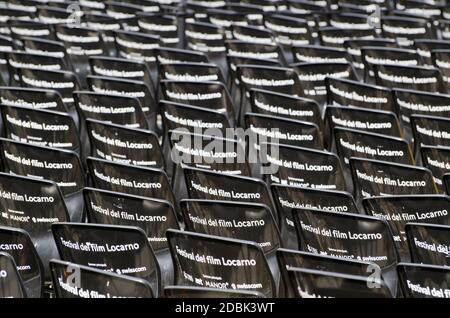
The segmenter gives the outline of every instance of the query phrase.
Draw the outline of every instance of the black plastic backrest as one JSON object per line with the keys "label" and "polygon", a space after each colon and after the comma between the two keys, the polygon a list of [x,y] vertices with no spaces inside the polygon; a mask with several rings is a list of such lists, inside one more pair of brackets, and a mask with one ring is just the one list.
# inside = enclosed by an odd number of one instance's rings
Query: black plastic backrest
{"label": "black plastic backrest", "polygon": [[388,222],[393,233],[397,248],[403,258],[408,259],[409,255],[406,233],[406,227],[409,222],[416,222],[433,224],[450,225],[450,215],[448,211],[448,206],[450,202],[450,198],[446,196],[436,195],[401,195],[397,196],[388,196],[367,198],[362,201],[364,208],[367,214],[384,219]]}
{"label": "black plastic backrest", "polygon": [[14,260],[10,255],[6,253],[0,252],[0,298],[27,298],[27,294],[22,281],[16,267]]}
{"label": "black plastic backrest", "polygon": [[85,181],[85,175],[78,155],[71,151],[31,145],[1,138],[0,141],[2,153],[1,155],[6,172],[8,172],[20,175],[38,177],[56,182],[61,189],[64,196],[70,195],[80,191],[84,187]]}
{"label": "black plastic backrest", "polygon": [[367,277],[329,272],[298,268],[293,268],[288,270],[288,274],[297,298],[356,298],[393,298],[387,286],[381,281],[379,288],[370,288],[367,283]]}
{"label": "black plastic backrest", "polygon": [[382,268],[388,268],[396,264],[398,260],[398,255],[394,245],[392,235],[387,222],[378,218],[352,214],[329,212],[311,209],[297,209],[293,211],[294,222],[296,226],[299,242],[301,250],[333,256],[365,261],[374,262]]}
{"label": "black plastic backrest", "polygon": [[151,286],[147,280],[129,276],[121,275],[111,272],[96,269],[87,266],[56,260],[51,260],[50,265],[52,272],[53,287],[57,298],[88,298],[92,299],[111,298],[153,298],[154,294]]}
{"label": "black plastic backrest", "polygon": [[81,144],[77,127],[71,116],[66,113],[58,112],[51,110],[44,110],[32,109],[24,107],[8,106],[0,106],[3,120],[3,125],[6,137],[13,140],[24,142],[35,145],[61,149],[71,150],[79,154],[81,153]]}
{"label": "black plastic backrest", "polygon": [[135,195],[165,200],[176,206],[176,202],[167,175],[163,170],[150,168],[145,168],[131,165],[115,163],[114,162],[88,157],[87,162],[94,187],[101,189]]}
{"label": "black plastic backrest", "polygon": [[298,249],[298,241],[292,214],[292,210],[296,208],[313,208],[330,211],[345,213],[359,213],[357,206],[351,194],[343,191],[325,190],[271,183],[271,189],[273,197],[280,215],[280,229],[283,242],[286,248]]}
{"label": "black plastic backrest", "polygon": [[112,271],[119,274],[133,276],[147,280],[151,284],[154,295],[158,295],[161,287],[159,266],[153,251],[143,230],[133,227],[76,223],[56,223],[52,225],[52,231],[62,260],[103,270]]}
{"label": "black plastic backrest", "polygon": [[[252,242],[232,239],[227,239],[220,237],[194,233],[185,231],[168,230],[167,234],[174,264],[175,272],[175,281],[176,285],[199,286],[226,289],[243,289],[261,292],[264,296],[271,297],[275,297],[275,284],[268,265],[262,250],[257,244]],[[220,281],[215,277],[221,277]]]}
{"label": "black plastic backrest", "polygon": [[280,238],[278,228],[269,208],[261,204],[208,200],[182,200],[180,203],[186,227],[188,231],[256,242],[261,246],[265,253],[269,253],[280,247]]}
{"label": "black plastic backrest", "polygon": [[449,239],[450,227],[448,224],[444,225],[427,224],[419,223],[409,223],[405,226],[405,230],[411,255],[411,261],[415,263],[420,263],[437,265],[448,266],[450,262],[448,255],[449,253]]}
{"label": "black plastic backrest", "polygon": [[43,296],[44,271],[42,263],[31,239],[27,232],[21,229],[5,227],[0,227],[0,241],[1,251],[7,253],[13,257],[18,271],[26,290],[27,296],[31,298],[39,298]]}
{"label": "black plastic backrest", "polygon": [[165,165],[164,159],[157,135],[150,131],[125,127],[120,125],[112,124],[90,119],[86,119],[86,124],[87,132],[90,140],[91,148],[91,154],[102,159],[110,160],[115,162],[141,166],[159,168],[163,169]]}
{"label": "black plastic backrest", "polygon": [[151,198],[92,188],[85,188],[83,192],[86,206],[88,222],[93,223],[112,225],[135,226],[142,228],[146,234],[151,245],[154,251],[157,251],[168,248],[167,241],[165,234],[166,230],[170,228],[177,229],[179,226],[177,222],[174,206],[170,202],[158,199]]}
{"label": "black plastic backrest", "polygon": [[419,264],[401,263],[397,265],[397,271],[399,278],[400,285],[403,291],[404,296],[408,298],[450,298],[449,286],[450,278],[450,269],[445,266],[439,266]]}
{"label": "black plastic backrest", "polygon": [[284,249],[282,248],[277,250],[276,255],[287,297],[293,297],[296,293],[291,289],[290,279],[288,271],[291,268],[303,268],[315,270],[361,276],[369,276],[372,274],[381,272],[379,266],[371,262],[365,262],[330,256],[321,255],[303,251]]}

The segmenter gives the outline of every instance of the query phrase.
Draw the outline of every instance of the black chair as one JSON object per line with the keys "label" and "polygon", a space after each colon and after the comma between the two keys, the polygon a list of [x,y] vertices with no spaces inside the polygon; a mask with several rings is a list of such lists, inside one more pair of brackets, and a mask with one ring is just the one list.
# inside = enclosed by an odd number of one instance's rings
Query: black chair
{"label": "black chair", "polygon": [[267,66],[251,65],[245,64],[247,65],[237,65],[236,77],[241,86],[240,94],[241,94],[240,98],[239,117],[242,121],[242,116],[250,110],[250,90],[253,88],[263,89],[288,95],[297,96],[302,89],[302,85],[293,69]]}
{"label": "black chair", "polygon": [[449,289],[450,275],[450,269],[446,266],[441,266],[418,264],[401,263],[397,265],[397,270],[400,284],[403,294],[406,298],[437,298],[441,299],[450,297]]}
{"label": "black chair", "polygon": [[419,157],[420,150],[423,145],[434,146],[438,146],[449,147],[450,145],[449,136],[450,138],[450,120],[444,117],[429,116],[423,115],[413,115],[409,117],[412,129],[414,141],[415,150],[415,154]]}
{"label": "black chair", "polygon": [[156,84],[157,74],[157,54],[156,50],[160,47],[161,43],[160,37],[156,35],[146,33],[122,30],[114,30],[114,35],[118,57],[131,60],[145,63],[147,65],[150,72],[152,82]]}
{"label": "black chair", "polygon": [[[179,35],[181,27],[178,20],[176,15],[165,14],[160,12],[153,12],[149,11],[150,9],[149,2],[145,1],[146,11],[148,12],[139,13],[138,12],[136,16],[137,20],[137,24],[141,32],[145,33],[152,34],[159,36],[161,42],[164,46],[169,47],[174,47],[176,48],[181,46],[182,42]],[[158,3],[155,1],[150,4],[155,5]]]}
{"label": "black chair", "polygon": [[172,203],[166,200],[157,199],[103,190],[91,188],[85,188],[84,192],[87,214],[88,223],[94,223],[110,225],[134,226],[142,228],[146,234],[161,268],[161,273],[171,273],[173,269],[166,236],[165,235],[166,230],[170,228],[175,229],[179,228],[177,217],[176,210]]}
{"label": "black chair", "polygon": [[[160,295],[162,281],[160,268],[146,235],[140,228],[119,226],[75,223],[56,223],[52,225],[52,231],[62,260],[77,264],[93,267],[98,269],[112,271],[118,274],[127,276],[127,275],[144,279],[150,283],[154,296]],[[166,284],[170,284],[171,280],[169,279]],[[164,275],[170,276],[166,271]]]}
{"label": "black chair", "polygon": [[2,246],[2,252],[8,253],[14,260],[15,266],[22,281],[26,292],[26,296],[30,298],[41,298],[44,294],[44,283],[45,277],[43,266],[40,258],[29,235],[26,231],[16,228],[0,227],[0,242]]}
{"label": "black chair", "polygon": [[183,214],[186,230],[193,232],[232,238],[256,242],[261,246],[265,254],[271,254],[281,245],[278,227],[268,207],[261,204],[228,201],[208,200],[189,200],[187,199],[180,202],[181,208]]}
{"label": "black chair", "polygon": [[391,196],[374,197],[363,199],[362,204],[366,213],[373,216],[379,217],[386,220],[389,224],[393,234],[397,249],[403,261],[410,261],[406,230],[408,223],[413,222],[418,222],[432,224],[450,225],[450,217],[446,211],[450,198],[442,195],[397,195]]}
{"label": "black chair", "polygon": [[71,61],[73,69],[77,74],[81,81],[82,87],[86,87],[86,77],[90,69],[88,60],[89,56],[102,55],[107,54],[107,49],[104,44],[102,36],[97,30],[86,27],[70,25],[56,25],[55,28],[56,38],[64,44],[67,54]]}
{"label": "black chair", "polygon": [[243,119],[246,128],[250,130],[250,136],[254,135],[254,139],[248,143],[250,143],[249,147],[256,151],[265,140],[266,142],[275,143],[292,146],[308,148],[312,150],[323,150],[324,148],[322,134],[319,127],[314,123],[280,117],[276,116],[251,113],[246,113]]}
{"label": "black chair", "polygon": [[414,50],[408,49],[393,48],[373,47],[368,46],[366,47],[362,47],[361,50],[362,61],[364,64],[365,77],[366,81],[370,81],[374,76],[373,65],[386,64],[406,66],[419,66],[423,65],[421,56]]}
{"label": "black chair", "polygon": [[126,164],[163,169],[165,168],[165,162],[161,148],[159,144],[158,136],[154,133],[150,131],[125,127],[121,125],[113,124],[87,118],[86,123],[87,133],[89,137],[91,147],[91,155],[103,159]]}
{"label": "black chair", "polygon": [[[315,40],[313,36],[313,31],[307,21],[303,19],[285,15],[280,12],[279,14],[268,14],[264,15],[264,26],[273,33],[276,42],[280,43],[285,50],[285,56],[288,61],[287,51],[297,45],[301,45],[314,44]],[[296,60],[293,57],[290,61]]]}
{"label": "black chair", "polygon": [[276,297],[276,286],[261,247],[255,243],[233,239],[194,233],[185,231],[168,230],[167,234],[175,269],[175,285],[188,286],[208,287],[224,289],[242,289],[259,292],[268,297]]}
{"label": "black chair", "polygon": [[314,123],[319,127],[322,127],[323,123],[321,112],[318,104],[314,100],[279,93],[271,91],[252,88],[254,89],[250,89],[250,94],[251,112],[256,114],[271,115],[296,120]]}
{"label": "black chair", "polygon": [[420,153],[422,161],[422,165],[430,170],[433,176],[435,182],[441,192],[445,193],[445,186],[443,180],[444,175],[449,172],[447,168],[447,164],[450,160],[450,147],[434,146],[420,146]]}
{"label": "black chair", "polygon": [[294,222],[296,227],[300,249],[318,254],[327,255],[372,262],[380,266],[381,269],[386,270],[397,264],[398,260],[398,254],[395,247],[391,231],[386,221],[378,218],[348,213],[331,212],[314,209],[294,209],[293,214]]}
{"label": "black chair", "polygon": [[417,15],[415,18],[402,16],[385,16],[380,19],[382,31],[384,37],[392,39],[396,41],[399,46],[404,47],[412,47],[417,39],[428,39],[435,38],[433,30],[427,20],[420,18]]}
{"label": "black chair", "polygon": [[0,298],[27,298],[26,290],[25,289],[21,278],[17,270],[14,260],[10,255],[6,253],[0,252],[0,270],[3,276],[0,282]]}
{"label": "black chair", "polygon": [[54,40],[49,40],[36,37],[24,36],[20,38],[22,43],[25,51],[31,53],[42,54],[47,55],[52,57],[63,58],[66,64],[66,69],[73,70],[72,62],[68,55],[64,46],[61,42]]}
{"label": "black chair", "polygon": [[[419,263],[445,266],[449,266],[448,249],[448,236],[450,229],[448,223],[445,225],[432,224],[416,223],[409,223],[405,225],[405,230],[411,255],[411,261],[415,263]],[[447,210],[441,210],[441,214],[448,214]]]}
{"label": "black chair", "polygon": [[372,288],[368,287],[367,277],[322,271],[299,268],[287,269],[290,280],[296,293],[297,298],[379,298],[393,298],[385,283],[380,282],[378,287]]}
{"label": "black chair", "polygon": [[89,58],[90,69],[92,75],[121,78],[131,80],[142,81],[148,84],[150,88],[155,89],[155,85],[152,80],[150,76],[150,71],[148,67],[144,62],[138,61],[122,58],[111,57],[105,56],[94,56]]}
{"label": "black chair", "polygon": [[64,59],[60,57],[50,56],[42,54],[32,53],[17,51],[13,51],[5,54],[8,61],[9,73],[13,75],[10,78],[10,82],[11,86],[17,85],[21,82],[18,74],[18,68],[32,68],[44,70],[55,70],[57,71],[62,70],[71,71],[67,67]]}
{"label": "black chair", "polygon": [[236,176],[220,173],[205,170],[196,168],[183,167],[184,176],[185,174],[188,195],[190,199],[211,200],[239,201],[253,203],[262,203],[269,207],[276,221],[279,222],[279,217],[266,183],[259,179],[240,176]]}
{"label": "black chair", "polygon": [[349,165],[351,157],[356,157],[374,160],[389,161],[387,162],[410,165],[414,165],[415,161],[411,150],[408,143],[405,139],[396,137],[389,136],[377,133],[368,132],[359,130],[339,127],[335,127],[332,132],[337,151],[342,163],[346,167]]}
{"label": "black chair", "polygon": [[[37,109],[44,109],[67,113],[68,110],[63,102],[60,94],[56,90],[37,89],[1,86],[0,89],[0,97],[3,105],[25,107]],[[78,124],[77,119],[74,123]]]}
{"label": "black chair", "polygon": [[[295,296],[296,292],[292,287],[290,282],[289,269],[294,268],[301,268],[313,270],[318,270],[328,272],[338,273],[363,277],[369,277],[374,274],[381,274],[381,270],[378,265],[371,262],[367,262],[317,254],[301,251],[285,249],[282,248],[277,250],[276,254],[284,288],[284,297],[288,297],[291,298]],[[382,280],[381,275],[378,280]]]}
{"label": "black chair", "polygon": [[122,275],[97,269],[90,267],[62,261],[52,260],[50,264],[56,298],[88,298],[92,299],[111,298],[153,298],[154,294],[151,286],[148,281],[140,278]]}
{"label": "black chair", "polygon": [[267,169],[269,180],[274,183],[317,189],[347,191],[347,186],[344,174],[338,157],[333,153],[305,148],[272,143],[263,145],[262,149],[266,148],[266,161],[269,165]]}
{"label": "black chair", "polygon": [[297,236],[292,214],[293,209],[298,208],[313,208],[344,213],[353,213],[358,214],[359,210],[351,194],[343,191],[313,189],[313,188],[290,185],[286,185],[277,183],[270,184],[272,194],[282,221],[280,224],[280,231],[284,247],[294,249],[298,249]]}
{"label": "black chair", "polygon": [[310,45],[295,45],[291,48],[293,56],[293,63],[301,63],[324,62],[350,62],[352,61],[347,50],[340,48],[334,48],[326,46]]}
{"label": "black chair", "polygon": [[[426,92],[435,92],[446,93],[446,89],[440,72],[437,68],[420,66],[408,66],[392,65],[381,64],[377,65],[373,65],[373,68],[376,84],[387,87],[405,89],[418,90]],[[410,78],[416,78],[413,80]]]}
{"label": "black chair", "polygon": [[396,114],[398,113],[392,92],[389,88],[366,84],[355,81],[343,79],[331,78],[326,78],[327,100],[327,104],[330,105],[346,106],[359,107],[367,109],[390,111]]}
{"label": "black chair", "polygon": [[300,63],[292,64],[291,66],[298,74],[299,79],[302,84],[302,89],[298,92],[300,97],[308,98],[316,101],[320,105],[325,105],[327,98],[326,84],[325,80],[327,77],[334,78],[352,80],[359,80],[352,65],[348,62],[324,62],[320,63],[316,62],[317,63]]}
{"label": "black chair", "polygon": [[115,163],[110,161],[88,157],[87,164],[94,187],[106,190],[141,196],[169,201],[175,208],[178,212],[178,206],[167,175],[163,170],[151,168],[147,168],[131,165]]}
{"label": "black chair", "polygon": [[2,151],[2,158],[5,171],[13,174],[36,177],[53,181],[60,187],[71,221],[81,221],[84,217],[84,209],[82,195],[81,191],[85,184],[85,174],[79,156],[74,152],[66,150],[60,150],[53,148],[30,145],[25,143],[17,142],[2,138],[0,138],[0,142]]}
{"label": "black chair", "polygon": [[31,109],[27,107],[7,106],[0,106],[3,122],[3,128],[5,132],[5,136],[10,139],[25,142],[30,144],[74,151],[81,157],[82,155],[82,148],[77,126],[70,114],[49,110]]}
{"label": "black chair", "polygon": [[364,159],[352,157],[350,160],[350,165],[354,187],[354,197],[358,200],[374,196],[388,195],[429,194],[437,194],[438,190],[435,183],[431,172],[427,169],[410,165],[396,164],[383,161]]}
{"label": "black chair", "polygon": [[24,68],[19,68],[18,71],[21,85],[25,87],[43,89],[52,88],[60,93],[63,101],[69,111],[74,109],[74,101],[72,92],[80,89],[80,84],[77,76],[75,73],[68,71],[53,71]]}
{"label": "black chair", "polygon": [[[154,99],[154,93],[147,83],[139,81],[109,77],[104,77],[89,75],[87,77],[88,86],[93,92],[126,97],[134,97],[140,100],[142,110],[148,123],[148,128],[152,130],[156,130],[156,116],[158,112],[158,106]],[[125,113],[131,113],[131,111],[125,111]]]}
{"label": "black chair", "polygon": [[163,80],[160,81],[162,94],[162,99],[174,102],[192,105],[204,108],[208,110],[215,110],[225,113],[233,127],[236,119],[235,114],[237,110],[234,105],[227,89],[223,83],[219,82],[206,82],[184,81],[179,81]]}

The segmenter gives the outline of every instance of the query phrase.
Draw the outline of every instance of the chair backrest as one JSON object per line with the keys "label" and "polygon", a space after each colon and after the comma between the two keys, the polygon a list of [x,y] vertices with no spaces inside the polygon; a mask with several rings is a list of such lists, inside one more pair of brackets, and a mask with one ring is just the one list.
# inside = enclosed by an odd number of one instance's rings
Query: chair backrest
{"label": "chair backrest", "polygon": [[375,133],[340,127],[334,127],[332,134],[334,134],[337,151],[342,162],[345,167],[349,165],[351,157],[355,157],[386,161],[394,163],[414,165],[415,161],[411,150],[408,143],[405,139]]}
{"label": "chair backrest", "polygon": [[5,136],[10,139],[24,142],[35,145],[61,149],[65,149],[73,151],[81,156],[81,143],[77,127],[73,119],[69,114],[50,110],[45,110],[31,109],[27,107],[7,106],[0,106],[3,121],[3,125],[5,132]]}
{"label": "chair backrest", "polygon": [[405,130],[410,126],[410,118],[413,114],[444,117],[448,117],[450,114],[450,110],[447,106],[450,101],[450,95],[433,92],[429,92],[412,89],[396,89],[393,90],[395,103],[396,103],[399,113],[399,118],[404,125]]}
{"label": "chair backrest", "polygon": [[260,245],[266,254],[271,253],[281,245],[278,227],[269,208],[261,204],[210,200],[182,200],[180,203],[187,231],[232,238],[255,242]]}
{"label": "chair backrest", "polygon": [[226,289],[243,289],[257,291],[268,297],[275,297],[275,284],[266,259],[262,250],[256,243],[183,231],[168,230],[167,234],[174,264],[175,272],[175,281],[176,285],[199,286]]}
{"label": "chair backrest", "polygon": [[381,65],[373,65],[375,80],[378,85],[395,88],[400,88],[418,90],[429,92],[438,92],[445,93],[446,91],[440,71],[436,68],[414,66],[410,66],[388,65],[385,64]]}
{"label": "chair backrest", "polygon": [[290,283],[289,269],[294,268],[301,268],[352,275],[365,277],[382,272],[379,266],[371,262],[366,262],[357,260],[353,260],[331,256],[321,255],[309,252],[279,248],[276,253],[277,260],[280,270],[286,297],[294,297],[295,293]]}
{"label": "chair backrest", "polygon": [[228,91],[224,84],[220,82],[197,82],[165,80],[160,81],[163,98],[170,101],[187,104],[204,108],[208,110],[215,110],[225,114],[226,114],[233,126],[236,111]]}
{"label": "chair backrest", "polygon": [[131,165],[115,163],[110,161],[88,157],[87,162],[93,185],[97,188],[112,191],[158,199],[167,200],[176,207],[177,206],[175,198],[167,176],[163,170],[150,168],[145,168]]}
{"label": "chair backrest", "polygon": [[[89,91],[76,91],[74,94],[75,104],[79,114],[82,119],[93,119],[134,128],[148,129],[148,125],[143,112],[141,104],[138,98],[125,96],[114,95],[102,93],[96,93]],[[82,132],[85,125],[84,120],[81,120]]]}
{"label": "chair backrest", "polygon": [[250,133],[254,135],[256,141],[257,141],[248,146],[257,149],[261,144],[261,140],[266,140],[269,142],[300,147],[303,147],[320,150],[324,149],[322,136],[319,127],[313,123],[279,117],[275,116],[250,113],[246,113],[244,117],[245,123],[245,127],[250,130]]}
{"label": "chair backrest", "polygon": [[152,247],[155,252],[168,248],[167,239],[165,235],[166,230],[170,228],[178,229],[179,227],[174,206],[169,201],[127,194],[92,188],[84,188],[84,196],[87,213],[87,218],[90,223],[113,225],[134,226],[142,228],[146,234]]}
{"label": "chair backrest", "polygon": [[389,224],[394,236],[394,240],[398,250],[403,259],[409,259],[409,254],[407,236],[405,232],[408,223],[412,222],[416,222],[432,224],[450,225],[450,216],[447,210],[450,198],[446,196],[438,195],[398,195],[394,196],[387,196],[367,198],[362,201],[363,208],[367,214],[385,219]]}
{"label": "chair backrest", "polygon": [[164,159],[157,135],[153,132],[147,130],[130,128],[119,125],[107,123],[91,119],[86,119],[86,126],[91,146],[91,155],[103,159],[126,164],[164,169],[165,165]]}
{"label": "chair backrest", "polygon": [[[431,224],[415,223],[410,222],[405,226],[405,230],[411,255],[411,261],[414,263],[419,263],[436,265],[447,266],[450,264],[448,253],[450,227],[448,224],[444,225]],[[441,213],[447,213],[443,209]]]}
{"label": "chair backrest", "polygon": [[112,271],[118,274],[132,276],[144,279],[149,282],[152,287],[154,295],[159,295],[161,287],[160,271],[158,263],[144,231],[139,228],[133,227],[76,223],[56,223],[52,225],[52,230],[59,253],[62,260],[99,269]]}
{"label": "chair backrest", "polygon": [[278,215],[266,183],[259,179],[241,176],[236,176],[220,173],[205,170],[196,168],[183,167],[183,171],[185,176],[189,199],[239,201],[253,203],[262,203],[269,207],[278,223]]}
{"label": "chair backrest", "polygon": [[57,298],[88,298],[92,299],[113,298],[153,298],[154,294],[151,286],[148,281],[140,278],[122,275],[97,269],[90,267],[73,263],[56,260],[51,260],[50,265],[52,272],[52,279],[55,292]]}
{"label": "chair backrest", "polygon": [[6,171],[12,173],[20,175],[39,177],[56,182],[61,189],[64,196],[70,195],[80,191],[84,187],[85,181],[85,175],[78,155],[71,151],[33,145],[17,142],[2,138],[0,141],[2,152],[3,163]]}
{"label": "chair backrest", "polygon": [[67,109],[64,103],[63,103],[61,95],[57,91],[51,90],[40,89],[36,89],[17,87],[10,87],[2,86],[0,89],[0,100],[3,105],[7,106],[11,106],[26,107],[34,109],[46,109],[60,112],[67,113]]}
{"label": "chair backrest", "polygon": [[21,278],[17,270],[14,260],[10,255],[6,253],[0,252],[0,298],[27,298],[26,290],[25,289]]}
{"label": "chair backrest", "polygon": [[59,92],[65,105],[70,111],[74,106],[73,91],[80,89],[80,84],[77,76],[75,73],[68,71],[54,71],[25,68],[19,68],[18,71],[21,85],[25,87],[41,89],[46,89],[50,88]]}
{"label": "chair backrest", "polygon": [[149,128],[154,129],[156,120],[157,109],[157,105],[154,98],[153,89],[146,83],[142,81],[137,81],[135,80],[96,76],[92,75],[88,75],[87,78],[88,87],[94,92],[100,93],[111,94],[128,97],[134,97],[139,99],[143,112],[149,123]]}
{"label": "chair backrest", "polygon": [[299,268],[293,268],[288,270],[288,274],[297,298],[378,298],[392,298],[390,291],[384,282],[381,281],[378,288],[372,288],[367,285],[367,277],[337,273],[322,271]]}
{"label": "chair backrest", "polygon": [[287,248],[298,249],[297,236],[292,214],[292,210],[296,208],[313,208],[322,210],[339,212],[344,213],[360,213],[353,198],[350,193],[342,191],[313,189],[312,188],[272,183],[271,188],[272,193],[281,221],[279,225],[283,244]]}
{"label": "chair backrest", "polygon": [[293,211],[293,215],[301,250],[312,252],[318,254],[327,255],[372,262],[378,265],[383,269],[394,266],[398,261],[398,254],[395,247],[391,231],[386,221],[380,219],[376,217],[372,217],[355,214],[330,212],[312,209],[297,209]]}
{"label": "chair backrest", "polygon": [[314,123],[320,128],[322,124],[321,112],[319,106],[315,101],[308,99],[260,89],[250,89],[250,94],[251,112],[259,114],[271,115],[290,119]]}
{"label": "chair backrest", "polygon": [[450,167],[447,163],[450,163],[450,147],[434,146],[420,146],[420,156],[422,160],[422,165],[430,170],[433,176],[435,182],[441,192],[445,193],[445,186],[443,180],[444,175],[449,172],[448,167]]}
{"label": "chair backrest", "polygon": [[251,175],[250,168],[246,159],[246,155],[244,146],[242,142],[231,139],[214,136],[214,133],[220,134],[221,130],[207,129],[204,133],[212,132],[211,135],[193,134],[184,131],[176,130],[169,132],[169,137],[172,147],[171,159],[174,163],[227,174],[249,176]]}
{"label": "chair backrest", "polygon": [[367,84],[345,79],[331,78],[326,78],[327,102],[330,105],[359,107],[368,109],[383,110],[397,113],[392,92],[389,88]]}
{"label": "chair backrest", "polygon": [[408,165],[390,163],[390,162],[357,158],[350,158],[350,165],[354,186],[355,198],[361,199],[374,196],[389,195],[418,194],[437,194],[438,190],[433,179],[431,172],[427,169],[420,167]]}
{"label": "chair backrest", "polygon": [[397,271],[401,288],[405,297],[410,298],[450,298],[449,288],[450,290],[450,269],[446,266],[441,266],[418,264],[401,263],[397,265]]}
{"label": "chair backrest", "polygon": [[28,297],[33,298],[39,298],[43,296],[43,286],[45,277],[42,263],[31,239],[28,233],[24,230],[16,228],[4,227],[0,227],[0,246],[1,252],[7,253],[13,257],[17,270],[22,280]]}
{"label": "chair backrest", "polygon": [[347,187],[342,168],[337,156],[333,153],[300,147],[263,143],[262,149],[265,149],[265,153],[261,152],[265,162],[269,163],[270,178],[271,182],[280,184],[319,189],[347,191]]}
{"label": "chair backrest", "polygon": [[312,99],[322,105],[326,103],[327,97],[327,93],[325,84],[325,80],[327,77],[352,80],[359,80],[352,65],[348,62],[333,62],[335,63],[327,62],[322,63],[299,63],[291,65],[298,74],[299,79],[302,84],[302,89],[299,93],[299,96]]}

